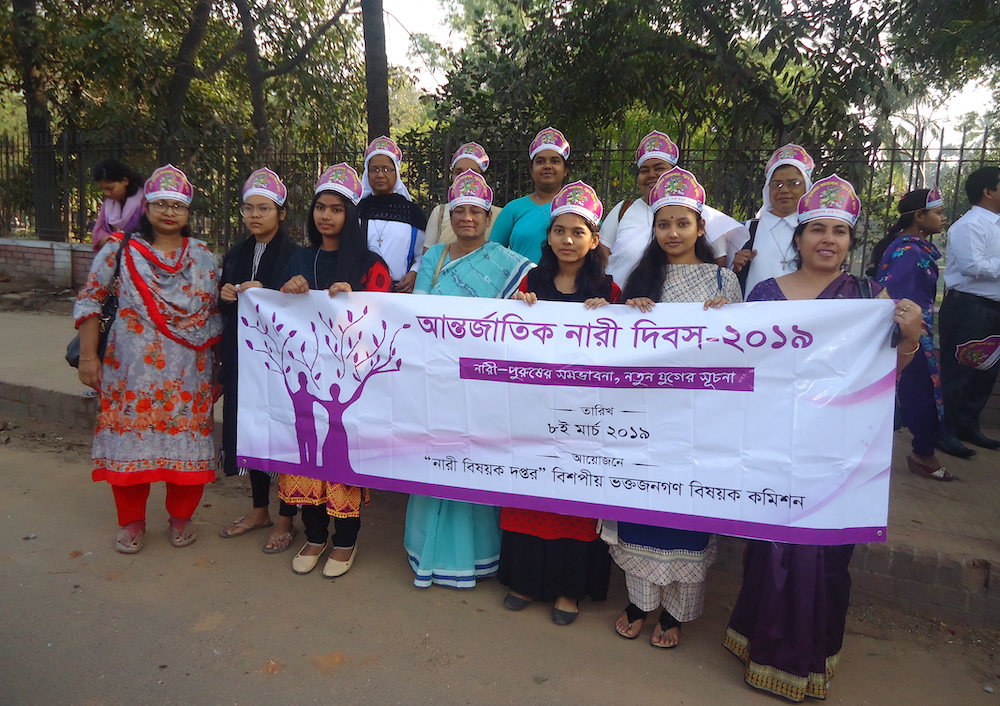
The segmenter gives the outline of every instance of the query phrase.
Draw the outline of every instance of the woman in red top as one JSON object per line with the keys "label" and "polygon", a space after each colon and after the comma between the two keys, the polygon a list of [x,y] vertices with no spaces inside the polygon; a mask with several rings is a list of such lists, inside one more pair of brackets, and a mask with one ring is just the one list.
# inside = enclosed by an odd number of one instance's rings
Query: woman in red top
{"label": "woman in red top", "polygon": [[[576,620],[579,600],[588,597],[596,601],[605,600],[608,592],[610,561],[607,546],[599,537],[596,520],[540,511],[504,507],[501,511],[502,542],[498,580],[511,589],[504,599],[505,608],[521,611],[535,600],[554,603],[550,618],[556,625],[568,625]],[[592,188],[580,181],[563,187],[552,202],[552,219],[538,266],[526,275],[513,298],[533,304],[538,300],[581,302],[589,309],[617,302],[622,292],[605,271],[609,251],[601,244],[598,229],[603,207]]]}

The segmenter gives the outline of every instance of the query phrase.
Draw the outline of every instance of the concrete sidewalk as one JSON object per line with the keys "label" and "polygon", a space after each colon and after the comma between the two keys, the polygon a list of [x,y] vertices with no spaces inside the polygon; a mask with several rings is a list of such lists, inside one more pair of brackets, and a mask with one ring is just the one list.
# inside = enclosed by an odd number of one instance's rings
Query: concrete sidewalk
{"label": "concrete sidewalk", "polygon": [[[962,482],[940,483],[907,473],[905,457],[909,450],[909,433],[896,432],[891,489],[888,539],[885,544],[858,545],[854,557],[855,597],[892,604],[914,613],[984,627],[1000,627],[1000,451],[981,450],[968,462],[941,454],[951,471],[962,477]],[[93,423],[97,400],[83,396],[86,390],[63,358],[66,344],[73,335],[72,319],[48,314],[0,312],[0,415],[12,416],[23,415],[88,429]],[[739,573],[743,541],[725,538],[720,546],[719,571]],[[1000,437],[1000,422],[994,409],[984,419],[986,433]]]}

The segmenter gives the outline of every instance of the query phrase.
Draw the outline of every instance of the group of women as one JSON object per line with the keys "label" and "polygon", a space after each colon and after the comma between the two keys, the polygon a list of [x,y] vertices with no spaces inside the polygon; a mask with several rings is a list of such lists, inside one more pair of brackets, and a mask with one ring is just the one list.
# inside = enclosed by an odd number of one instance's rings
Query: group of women
{"label": "group of women", "polygon": [[[295,573],[311,573],[332,544],[322,574],[334,579],[353,566],[367,489],[292,475],[278,477],[278,524],[272,523],[269,507],[270,475],[239,466],[236,459],[236,304],[242,292],[261,286],[295,295],[321,289],[334,296],[355,291],[412,292],[419,294],[559,301],[595,308],[621,303],[647,312],[661,302],[702,302],[706,309],[744,300],[736,270],[762,255],[719,213],[714,240],[709,233],[705,192],[693,174],[677,166],[677,148],[664,133],[649,133],[636,151],[640,200],[617,204],[602,226],[603,204],[590,185],[568,181],[570,146],[562,132],[546,127],[528,148],[534,191],[498,210],[484,175],[490,162],[484,148],[473,142],[455,152],[448,201],[426,219],[399,178],[402,155],[393,140],[382,136],[368,145],[361,177],[346,163],[328,168],[317,181],[306,225],[310,245],[301,249],[284,231],[287,191],[276,173],[260,168],[245,181],[241,211],[249,236],[226,255],[220,278],[208,246],[190,236],[187,223],[193,190],[184,173],[168,164],[147,179],[138,230],[113,236],[101,249],[74,311],[81,337],[80,380],[101,392],[92,478],[111,482],[118,511],[117,551],[135,554],[144,544],[146,499],[151,481],[166,481],[171,543],[184,547],[197,539],[191,518],[205,484],[216,478],[212,434],[214,348],[219,351],[224,402],[223,466],[227,474],[249,473],[252,492],[251,511],[222,529],[224,539],[273,526],[263,551],[274,554],[292,547],[299,508],[307,539],[291,562]],[[469,587],[493,575],[509,588],[503,606],[517,612],[537,603],[551,604],[551,621],[568,626],[578,617],[581,599],[606,599],[612,559],[625,573],[629,602],[613,627],[619,636],[634,640],[657,609],[650,643],[664,649],[679,645],[682,626],[703,612],[706,574],[715,557],[715,538],[706,533],[413,496],[407,505],[404,544],[417,586]],[[723,644],[744,661],[748,684],[795,700],[824,695],[841,647],[850,586],[847,567],[853,547],[825,547],[749,542],[742,590]],[[800,189],[790,243],[797,269],[763,280],[748,293],[747,301],[887,296],[881,285],[844,273],[844,263],[853,245],[860,205],[851,185],[835,175]],[[900,332],[896,356],[901,370],[927,345],[921,329],[930,308],[900,297],[893,316]],[[768,180],[779,174],[781,203],[810,179],[804,163],[797,157],[777,161],[801,171],[798,178],[769,165]],[[120,300],[103,361],[97,356],[102,304],[110,293]],[[925,216],[937,203],[928,196],[914,219],[927,232],[944,224]],[[932,470],[935,460],[915,432],[913,462]],[[890,289],[896,249],[895,241],[884,258]],[[613,215],[612,238],[602,235]],[[905,241],[925,253],[921,242]]]}

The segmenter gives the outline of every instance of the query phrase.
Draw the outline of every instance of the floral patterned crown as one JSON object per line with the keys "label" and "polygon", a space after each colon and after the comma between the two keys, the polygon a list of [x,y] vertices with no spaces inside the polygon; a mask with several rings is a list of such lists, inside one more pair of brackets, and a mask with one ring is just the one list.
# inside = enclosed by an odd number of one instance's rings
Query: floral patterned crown
{"label": "floral patterned crown", "polygon": [[603,214],[603,204],[592,187],[581,181],[577,181],[563,187],[557,194],[551,204],[551,218],[553,219],[565,213],[574,213],[595,224],[599,224]]}
{"label": "floral patterned crown", "polygon": [[262,168],[252,172],[244,184],[242,196],[244,201],[250,196],[259,195],[270,199],[280,206],[284,205],[287,197],[287,189],[278,175],[274,172],[267,168]]}
{"label": "floral patterned crown", "polygon": [[360,200],[362,191],[362,185],[357,173],[353,168],[345,163],[338,163],[325,170],[317,181],[315,189],[316,194],[326,191],[334,191],[350,199],[356,206]]}
{"label": "floral patterned crown", "polygon": [[387,136],[380,136],[372,141],[364,152],[364,162],[366,170],[369,162],[372,157],[380,154],[387,156],[393,161],[398,171],[402,158],[402,154],[398,146],[392,139]]}
{"label": "floral patterned crown", "polygon": [[650,159],[661,159],[675,166],[679,159],[679,151],[677,146],[666,133],[652,131],[641,140],[636,151],[636,159],[637,167],[641,167],[644,162]]}
{"label": "floral patterned crown", "polygon": [[774,171],[781,166],[796,166],[806,178],[811,178],[815,165],[814,160],[804,148],[795,144],[790,143],[781,147],[774,152],[767,163],[765,170],[766,174],[766,181],[769,181]]}
{"label": "floral patterned crown", "polygon": [[704,206],[706,195],[705,190],[692,173],[678,167],[674,167],[660,176],[650,192],[649,200],[654,214],[661,208],[668,205],[681,205],[691,209],[700,214]]}
{"label": "floral patterned crown", "polygon": [[471,170],[466,170],[457,176],[450,188],[448,193],[449,201],[449,211],[453,210],[460,205],[469,204],[480,207],[488,212],[491,208],[493,197],[493,191],[487,184],[483,176]]}
{"label": "floral patterned crown", "polygon": [[166,198],[180,201],[189,206],[193,199],[193,188],[185,174],[171,164],[157,168],[146,181],[144,187],[144,195],[147,203]]}
{"label": "floral patterned crown", "polygon": [[925,208],[928,209],[939,207],[944,205],[944,200],[942,194],[935,188],[931,188],[928,193]]}
{"label": "floral patterned crown", "polygon": [[829,177],[817,181],[807,193],[800,199],[798,206],[799,222],[802,223],[821,218],[831,218],[845,221],[853,228],[857,221],[860,213],[861,207],[859,200],[851,184],[835,174]]}
{"label": "floral patterned crown", "polygon": [[970,341],[960,344],[956,348],[956,357],[960,364],[983,371],[987,370],[994,366],[1000,357],[1000,335],[992,335],[983,339]]}
{"label": "floral patterned crown", "polygon": [[469,142],[459,147],[455,152],[451,161],[451,166],[453,169],[459,160],[466,159],[470,159],[477,163],[481,171],[485,172],[488,168],[490,161],[488,156],[484,148],[476,142]]}
{"label": "floral patterned crown", "polygon": [[571,151],[570,144],[563,134],[558,130],[552,127],[547,127],[539,132],[530,144],[529,151],[529,159],[533,159],[540,152],[544,150],[551,150],[561,155],[564,160],[568,159]]}

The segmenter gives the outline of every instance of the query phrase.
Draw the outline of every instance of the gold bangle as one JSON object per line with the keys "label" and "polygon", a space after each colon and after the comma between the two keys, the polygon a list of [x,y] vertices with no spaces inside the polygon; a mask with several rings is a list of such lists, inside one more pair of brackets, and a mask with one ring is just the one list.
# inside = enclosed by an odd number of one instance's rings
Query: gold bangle
{"label": "gold bangle", "polygon": [[90,357],[84,357],[82,356],[78,359],[81,361],[87,361],[96,360],[97,358],[96,356]]}
{"label": "gold bangle", "polygon": [[908,352],[902,353],[903,356],[909,356],[913,355],[918,352],[921,348],[921,346],[918,342],[918,345],[912,351]]}

